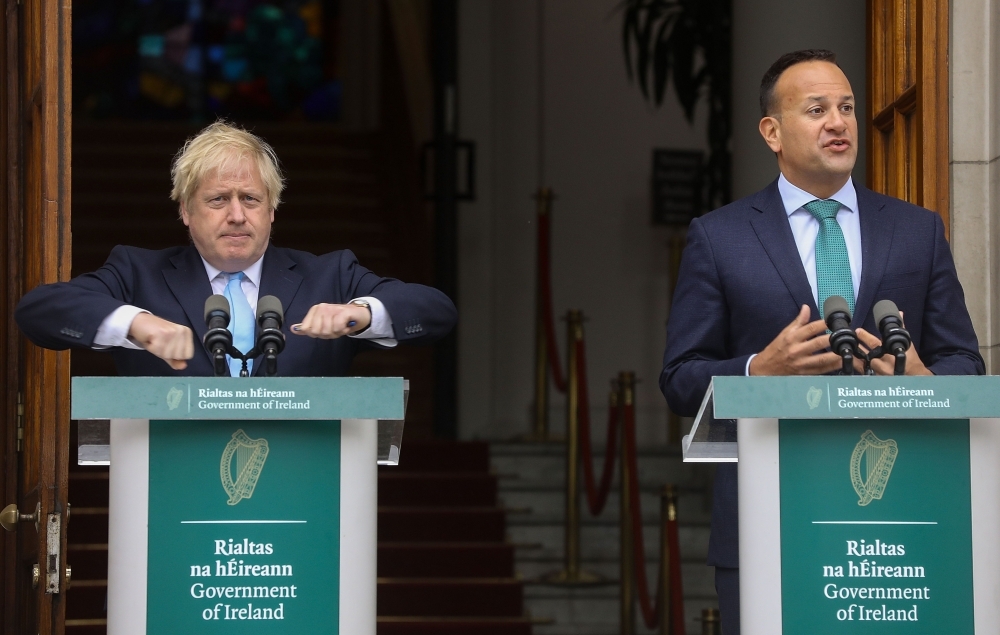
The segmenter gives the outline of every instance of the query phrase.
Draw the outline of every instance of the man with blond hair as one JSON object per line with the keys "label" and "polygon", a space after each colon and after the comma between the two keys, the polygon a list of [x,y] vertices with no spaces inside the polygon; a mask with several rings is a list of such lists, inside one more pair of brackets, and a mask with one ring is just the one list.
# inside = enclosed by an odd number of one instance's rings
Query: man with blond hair
{"label": "man with blond hair", "polygon": [[[455,326],[456,310],[450,299],[437,289],[380,277],[361,266],[349,250],[319,255],[272,246],[269,236],[284,185],[275,151],[258,136],[224,122],[215,122],[187,141],[175,157],[171,172],[173,183],[171,198],[179,204],[180,219],[189,229],[191,244],[158,251],[117,245],[102,268],[65,282],[39,286],[23,296],[14,315],[22,331],[38,346],[59,350],[77,346],[111,350],[119,375],[213,375],[211,354],[200,343],[207,329],[203,314],[205,301],[211,294],[224,294],[230,305],[235,346],[245,353],[252,349],[257,299],[271,294],[281,300],[290,334],[278,368],[281,375],[334,376],[346,374],[355,351],[367,341],[391,348],[399,341],[428,343],[444,336]],[[242,362],[230,359],[231,374],[238,376]],[[255,375],[262,365],[249,360],[249,371]]]}

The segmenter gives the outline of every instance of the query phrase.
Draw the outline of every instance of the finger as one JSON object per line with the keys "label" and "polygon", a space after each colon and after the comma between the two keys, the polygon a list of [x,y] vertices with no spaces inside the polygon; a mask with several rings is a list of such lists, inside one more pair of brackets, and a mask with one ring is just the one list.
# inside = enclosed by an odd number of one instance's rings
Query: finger
{"label": "finger", "polygon": [[805,304],[803,304],[800,309],[795,321],[799,326],[803,326],[809,323],[809,319],[811,316],[811,310],[809,306]]}
{"label": "finger", "polygon": [[841,357],[834,353],[828,352],[804,357],[793,363],[793,368],[800,374],[821,374],[833,371],[842,367],[843,361]]}
{"label": "finger", "polygon": [[172,369],[177,370],[184,370],[187,366],[187,362],[183,360],[168,359],[165,360]]}
{"label": "finger", "polygon": [[790,355],[793,357],[802,357],[813,354],[819,351],[830,347],[830,338],[828,334],[822,333],[808,340],[794,344],[790,349]]}
{"label": "finger", "polygon": [[862,328],[856,329],[856,332],[860,341],[867,347],[871,349],[880,346],[881,342],[879,339]]}
{"label": "finger", "polygon": [[827,325],[821,320],[817,320],[803,325],[795,331],[792,335],[794,341],[803,342],[824,333],[827,329]]}

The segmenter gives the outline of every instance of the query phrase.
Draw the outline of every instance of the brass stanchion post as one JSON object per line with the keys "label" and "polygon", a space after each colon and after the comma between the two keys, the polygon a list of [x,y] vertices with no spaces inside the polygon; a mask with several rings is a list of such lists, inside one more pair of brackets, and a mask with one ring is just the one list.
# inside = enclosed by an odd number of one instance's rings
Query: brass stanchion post
{"label": "brass stanchion post", "polygon": [[[620,426],[620,484],[621,488],[620,501],[620,631],[620,635],[633,635],[635,631],[634,590],[634,573],[632,527],[630,491],[630,476],[628,468],[628,456],[624,420]],[[622,393],[621,402],[626,408],[633,404],[635,374],[623,371],[618,377]]]}
{"label": "brass stanchion post", "polygon": [[547,578],[549,582],[569,584],[593,584],[601,581],[600,577],[594,574],[582,571],[580,567],[580,490],[579,412],[581,407],[589,407],[589,404],[580,404],[580,398],[577,344],[583,340],[583,315],[581,310],[568,310],[567,315],[567,382],[566,443],[565,539],[564,543],[565,561],[563,570]]}
{"label": "brass stanchion post", "polygon": [[721,620],[718,609],[712,608],[706,608],[702,610],[702,635],[721,635]]}
{"label": "brass stanchion post", "polygon": [[684,635],[675,631],[672,597],[674,591],[672,587],[670,542],[667,523],[675,521],[677,516],[676,501],[676,490],[674,484],[666,484],[661,491],[661,533],[659,578],[660,582],[660,592],[658,600],[661,635]]}
{"label": "brass stanchion post", "polygon": [[[546,329],[543,290],[539,277],[536,283],[535,355],[535,374],[534,429],[531,438],[538,440],[548,440],[548,404],[549,382],[548,367],[549,363],[546,338]],[[540,187],[536,195],[538,217],[550,217],[553,196],[551,188],[545,187]],[[539,252],[537,266],[539,275],[548,275],[548,272],[541,274],[540,267],[550,264],[541,262],[541,254]]]}
{"label": "brass stanchion post", "polygon": [[[672,307],[672,297],[675,290],[680,268],[681,258],[686,238],[686,232],[682,230],[671,234],[669,240],[669,270],[668,275],[670,283],[670,291],[668,295],[671,299],[671,309]],[[681,439],[681,419],[678,415],[668,409],[667,442],[669,446],[679,446]]]}

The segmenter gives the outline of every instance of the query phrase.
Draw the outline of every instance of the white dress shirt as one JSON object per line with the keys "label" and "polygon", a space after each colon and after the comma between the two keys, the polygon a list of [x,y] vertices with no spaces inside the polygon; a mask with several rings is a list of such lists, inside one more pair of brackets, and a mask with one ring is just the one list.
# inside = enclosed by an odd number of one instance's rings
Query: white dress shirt
{"label": "white dress shirt", "polygon": [[[94,348],[106,348],[116,346],[133,349],[141,349],[141,347],[127,337],[133,320],[140,313],[149,313],[144,309],[129,305],[125,305],[115,310],[104,319],[99,327],[94,340]],[[367,301],[371,310],[371,324],[363,333],[347,336],[362,339],[370,339],[385,347],[393,347],[397,345],[394,335],[392,321],[383,304],[377,298],[365,296],[355,299]],[[256,313],[263,256],[249,267],[243,270],[244,276],[241,282],[241,287],[253,312]],[[213,293],[222,295],[228,283],[228,275],[210,264],[202,258]]]}
{"label": "white dress shirt", "polygon": [[[778,188],[793,236],[815,301],[819,304],[815,252],[815,243],[820,227],[819,221],[805,209],[804,205],[819,198],[793,185],[781,174],[778,180]],[[861,233],[856,190],[853,185],[853,181],[850,177],[843,187],[828,199],[835,200],[841,204],[836,219],[843,232],[849,259],[854,293],[856,299],[859,291],[862,269],[862,254]],[[752,355],[747,363],[745,374],[749,375],[750,361],[757,355]]]}

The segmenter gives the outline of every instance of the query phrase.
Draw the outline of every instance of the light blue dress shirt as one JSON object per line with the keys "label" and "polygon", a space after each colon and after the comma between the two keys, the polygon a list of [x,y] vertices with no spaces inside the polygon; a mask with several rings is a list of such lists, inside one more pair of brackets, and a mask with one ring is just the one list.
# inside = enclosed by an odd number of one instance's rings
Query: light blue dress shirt
{"label": "light blue dress shirt", "polygon": [[[820,226],[819,221],[805,209],[804,205],[819,198],[790,183],[782,173],[778,180],[778,188],[799,255],[810,286],[814,301],[818,302],[818,293],[815,254],[815,244]],[[830,198],[839,202],[841,206],[836,218],[843,232],[849,258],[854,292],[856,299],[859,291],[862,272],[862,255],[861,232],[856,190],[850,177],[845,185]],[[746,364],[746,372],[748,376],[750,363],[756,355],[752,355]]]}

